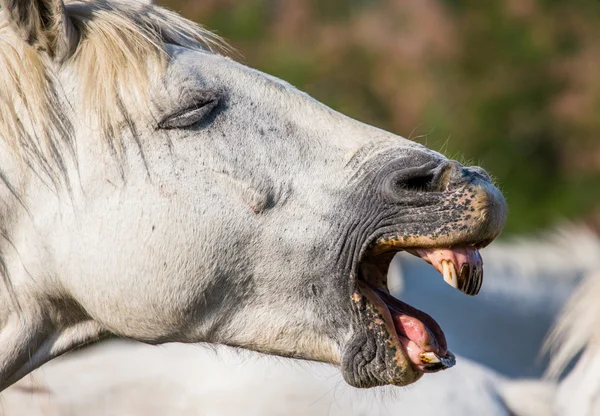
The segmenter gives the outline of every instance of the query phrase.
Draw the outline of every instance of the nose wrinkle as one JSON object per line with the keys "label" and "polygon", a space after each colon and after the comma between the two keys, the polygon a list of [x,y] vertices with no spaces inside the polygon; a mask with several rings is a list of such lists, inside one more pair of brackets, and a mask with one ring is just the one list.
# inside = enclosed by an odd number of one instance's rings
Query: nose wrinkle
{"label": "nose wrinkle", "polygon": [[442,192],[448,189],[451,184],[458,181],[462,178],[463,172],[463,166],[457,162],[453,161],[446,161],[438,166],[435,170],[436,170],[432,183],[432,190],[435,191]]}

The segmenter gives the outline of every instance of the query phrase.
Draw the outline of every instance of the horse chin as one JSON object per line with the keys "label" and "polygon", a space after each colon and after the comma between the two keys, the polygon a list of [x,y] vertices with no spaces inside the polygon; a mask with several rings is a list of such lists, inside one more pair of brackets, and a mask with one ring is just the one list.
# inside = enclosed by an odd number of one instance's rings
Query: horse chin
{"label": "horse chin", "polygon": [[[370,387],[389,384],[401,386],[417,381],[424,373],[432,373],[452,367],[455,363],[454,355],[449,351],[444,333],[437,322],[426,313],[392,296],[387,288],[387,275],[390,264],[395,254],[402,250],[393,236],[379,241],[369,249],[358,263],[355,285],[352,295],[352,302],[358,321],[353,339],[347,345],[342,362],[342,369],[347,382],[357,387]],[[483,241],[479,246],[437,247],[420,248],[415,246],[406,247],[406,251],[422,258],[439,270],[447,283],[466,294],[473,295],[478,293],[482,283],[482,262],[477,248],[487,243]]]}

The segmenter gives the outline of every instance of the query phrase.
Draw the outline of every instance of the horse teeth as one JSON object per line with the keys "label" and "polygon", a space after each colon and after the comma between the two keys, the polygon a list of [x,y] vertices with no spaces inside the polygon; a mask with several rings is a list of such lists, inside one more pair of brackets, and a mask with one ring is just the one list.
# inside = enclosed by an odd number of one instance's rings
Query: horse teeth
{"label": "horse teeth", "polygon": [[482,268],[478,266],[471,267],[471,266],[464,265],[461,269],[461,274],[460,279],[463,280],[464,287],[463,292],[468,295],[473,296],[478,294],[482,284],[483,276]]}
{"label": "horse teeth", "polygon": [[426,370],[432,371],[439,370],[452,367],[456,364],[456,360],[454,355],[449,351],[448,351],[445,356],[441,357],[433,352],[425,352],[420,354],[420,358],[422,363],[426,365]]}
{"label": "horse teeth", "polygon": [[456,363],[456,359],[453,353],[449,351],[447,351],[447,353],[444,357],[440,357],[440,360],[443,365],[447,368],[453,367]]}
{"label": "horse teeth", "polygon": [[444,280],[451,286],[457,289],[459,289],[458,273],[457,272],[456,267],[453,262],[446,260],[442,260],[442,272]]}
{"label": "horse teeth", "polygon": [[463,264],[459,273],[454,263],[450,260],[441,260],[442,270],[442,274],[446,282],[453,287],[468,295],[473,296],[478,294],[481,288],[483,279],[483,271],[480,265]]}
{"label": "horse teeth", "polygon": [[472,268],[467,264],[463,264],[460,271],[459,278],[459,290],[468,295],[471,294],[471,287],[473,282],[472,279]]}
{"label": "horse teeth", "polygon": [[445,281],[454,288],[470,296],[476,295],[481,290],[483,275],[483,262],[479,251],[473,247],[453,248],[455,249],[445,248],[422,249],[406,250],[409,252],[420,257],[432,265],[442,274]]}
{"label": "horse teeth", "polygon": [[436,364],[441,362],[439,358],[435,353],[431,352],[424,352],[419,355],[421,362],[425,364]]}
{"label": "horse teeth", "polygon": [[481,288],[483,280],[483,269],[480,267],[479,266],[476,270],[476,285],[474,290],[473,295],[477,295],[479,292]]}

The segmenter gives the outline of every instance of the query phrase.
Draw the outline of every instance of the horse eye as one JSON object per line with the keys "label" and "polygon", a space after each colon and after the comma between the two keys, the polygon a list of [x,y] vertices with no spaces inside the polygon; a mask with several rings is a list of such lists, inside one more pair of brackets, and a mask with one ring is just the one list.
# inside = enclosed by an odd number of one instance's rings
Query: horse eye
{"label": "horse eye", "polygon": [[170,115],[157,124],[160,129],[173,129],[189,127],[207,118],[214,110],[218,103],[218,99],[215,95],[198,101],[189,107]]}

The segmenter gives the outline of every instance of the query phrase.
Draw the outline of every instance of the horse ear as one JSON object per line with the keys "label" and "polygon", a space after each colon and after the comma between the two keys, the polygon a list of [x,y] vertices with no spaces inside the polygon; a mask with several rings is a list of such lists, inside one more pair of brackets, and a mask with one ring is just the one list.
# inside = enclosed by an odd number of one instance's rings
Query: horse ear
{"label": "horse ear", "polygon": [[65,6],[62,0],[0,0],[5,16],[13,30],[26,42],[39,50],[44,51],[54,60],[61,61],[68,59],[76,48],[78,40],[78,34],[72,22],[65,11]]}

